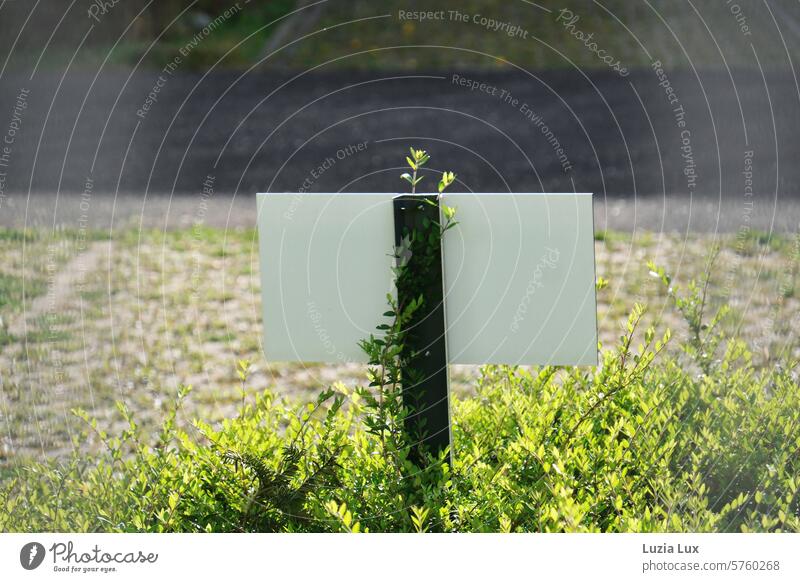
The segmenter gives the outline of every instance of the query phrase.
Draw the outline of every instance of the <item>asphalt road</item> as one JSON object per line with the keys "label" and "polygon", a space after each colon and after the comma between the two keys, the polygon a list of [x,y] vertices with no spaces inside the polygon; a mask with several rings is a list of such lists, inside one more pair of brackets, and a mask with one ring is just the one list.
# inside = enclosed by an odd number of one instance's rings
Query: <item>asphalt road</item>
{"label": "asphalt road", "polygon": [[206,74],[113,71],[26,75],[5,72],[0,90],[0,139],[15,131],[6,158],[2,196],[57,192],[68,200],[84,192],[105,197],[119,191],[138,196],[177,193],[200,195],[203,190],[249,197],[258,191],[401,191],[404,184],[398,178],[408,144],[432,151],[432,170],[453,169],[458,175],[458,189],[476,191],[592,191],[601,199],[668,196],[776,207],[800,195],[800,89],[791,71],[668,71],[665,76],[646,68],[624,78],[611,72],[585,74],[579,71],[523,72],[438,72],[429,74],[225,72]]}

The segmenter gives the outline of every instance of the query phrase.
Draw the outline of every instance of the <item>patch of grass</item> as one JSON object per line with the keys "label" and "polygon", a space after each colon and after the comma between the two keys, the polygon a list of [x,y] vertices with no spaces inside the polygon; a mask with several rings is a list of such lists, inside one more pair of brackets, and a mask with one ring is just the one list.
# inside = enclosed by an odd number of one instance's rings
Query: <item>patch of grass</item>
{"label": "patch of grass", "polygon": [[208,342],[229,344],[237,338],[236,333],[213,330],[203,334],[202,339]]}
{"label": "patch of grass", "polygon": [[595,241],[604,242],[609,248],[613,248],[618,244],[631,244],[631,235],[628,233],[618,231],[602,230],[597,230],[594,234]]}
{"label": "patch of grass", "polygon": [[743,256],[753,256],[766,250],[777,252],[782,252],[791,246],[789,239],[777,233],[767,232],[752,229],[739,232],[736,236],[736,252]]}
{"label": "patch of grass", "polygon": [[39,232],[31,229],[13,229],[5,227],[0,227],[0,241],[17,242],[33,242],[39,238]]}
{"label": "patch of grass", "polygon": [[72,334],[69,332],[64,330],[48,329],[38,329],[34,330],[29,330],[25,336],[26,341],[33,344],[60,343],[65,342],[72,338]]}
{"label": "patch of grass", "polygon": [[18,338],[17,338],[6,330],[4,327],[0,327],[0,347],[5,347],[3,346],[11,345],[18,342]]}
{"label": "patch of grass", "polygon": [[91,242],[111,240],[111,234],[108,230],[90,229],[80,230],[80,229],[68,227],[62,227],[57,230],[63,238],[74,241],[80,241]]}
{"label": "patch of grass", "polygon": [[108,299],[109,291],[105,289],[93,289],[89,290],[84,290],[80,292],[80,296],[83,302],[91,304],[96,304]]}
{"label": "patch of grass", "polygon": [[29,300],[40,295],[46,291],[46,284],[44,280],[33,278],[24,278],[2,273],[0,273],[0,311],[5,313],[12,312],[17,312],[21,309],[23,298],[23,288],[25,297]]}

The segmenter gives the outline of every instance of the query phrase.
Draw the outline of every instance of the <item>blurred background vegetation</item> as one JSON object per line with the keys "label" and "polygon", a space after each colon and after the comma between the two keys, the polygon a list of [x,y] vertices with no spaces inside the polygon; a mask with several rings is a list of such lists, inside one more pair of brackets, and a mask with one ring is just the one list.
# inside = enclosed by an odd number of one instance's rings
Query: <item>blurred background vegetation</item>
{"label": "blurred background vegetation", "polygon": [[[182,67],[204,70],[218,62],[218,68],[244,68],[256,65],[285,68],[304,68],[332,60],[330,67],[350,69],[379,69],[506,68],[510,63],[537,69],[582,67],[603,68],[597,57],[577,40],[571,42],[554,18],[565,7],[581,17],[575,27],[599,38],[604,49],[630,67],[650,65],[652,53],[669,66],[722,67],[753,66],[753,49],[744,30],[774,30],[779,21],[787,34],[758,35],[758,54],[763,66],[800,55],[800,3],[770,3],[767,10],[761,3],[741,0],[733,6],[725,2],[684,3],[668,0],[630,1],[622,0],[510,1],[488,0],[444,0],[434,3],[404,0],[374,2],[367,0],[260,0],[116,0],[77,0],[65,15],[64,2],[45,0],[35,7],[38,31],[55,31],[48,43],[70,50],[44,52],[42,38],[28,27],[17,39],[17,33],[32,10],[29,2],[6,2],[0,20],[0,54],[12,54],[12,65],[41,60],[40,66],[59,68],[70,61],[72,67],[94,67],[108,57],[108,64],[159,68],[214,21],[214,32],[193,50]],[[471,20],[475,15],[520,26],[527,34],[525,40],[498,31],[488,34],[484,26]],[[399,11],[445,11],[444,20],[417,21],[398,17]],[[449,47],[453,50],[383,50],[408,45]],[[468,22],[454,21],[448,14],[455,9],[470,16]]]}

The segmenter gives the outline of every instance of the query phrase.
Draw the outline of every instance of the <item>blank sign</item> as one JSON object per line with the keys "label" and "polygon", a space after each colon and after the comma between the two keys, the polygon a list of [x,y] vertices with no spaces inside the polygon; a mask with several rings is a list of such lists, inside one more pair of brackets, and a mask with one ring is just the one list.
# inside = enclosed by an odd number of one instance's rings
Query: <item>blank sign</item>
{"label": "blank sign", "polygon": [[[597,364],[597,347],[592,198],[590,194],[454,194],[442,195],[442,204],[456,207],[457,226],[445,234],[443,246],[446,330],[449,362],[460,364],[506,363],[511,364]],[[374,327],[385,322],[386,293],[394,293],[392,278],[394,232],[392,194],[258,194],[258,215],[265,355],[272,361],[366,362],[366,357],[357,344],[371,333],[380,336]]]}
{"label": "blank sign", "polygon": [[457,226],[446,233],[443,242],[446,321],[449,359],[452,363],[565,364],[596,364],[597,356],[593,216],[591,194],[444,194],[442,203],[456,208]]}

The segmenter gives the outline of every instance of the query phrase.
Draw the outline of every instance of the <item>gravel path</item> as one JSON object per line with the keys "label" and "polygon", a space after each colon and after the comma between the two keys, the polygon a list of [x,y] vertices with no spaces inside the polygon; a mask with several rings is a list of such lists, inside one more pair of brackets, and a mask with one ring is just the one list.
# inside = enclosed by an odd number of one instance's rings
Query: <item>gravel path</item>
{"label": "gravel path", "polygon": [[46,294],[37,296],[23,307],[23,312],[7,324],[8,332],[15,336],[23,338],[27,336],[29,320],[36,320],[49,315],[59,313],[69,308],[69,302],[74,299],[74,294],[85,285],[85,279],[88,273],[93,273],[101,268],[102,261],[108,261],[111,253],[111,244],[108,240],[93,243],[86,249],[73,258],[49,279]]}

